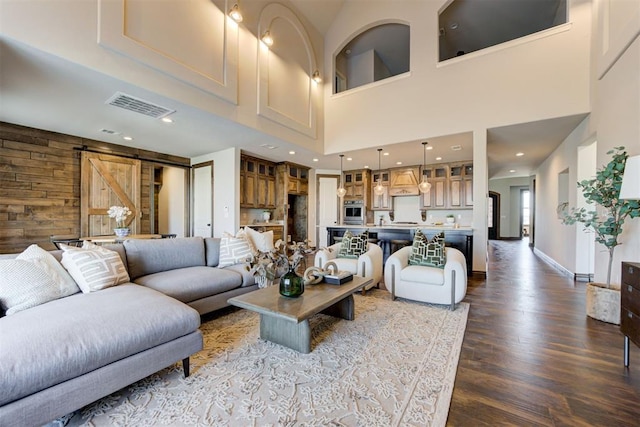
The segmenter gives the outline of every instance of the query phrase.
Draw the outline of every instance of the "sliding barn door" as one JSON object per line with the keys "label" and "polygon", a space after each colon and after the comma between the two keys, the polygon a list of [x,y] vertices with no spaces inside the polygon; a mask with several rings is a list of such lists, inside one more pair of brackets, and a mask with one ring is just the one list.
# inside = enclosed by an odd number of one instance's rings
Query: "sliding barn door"
{"label": "sliding barn door", "polygon": [[139,160],[129,159],[111,155],[82,152],[81,165],[81,236],[112,235],[115,221],[107,215],[107,210],[114,205],[128,207],[132,212],[126,222],[132,234],[138,233],[140,228],[140,205],[141,165]]}

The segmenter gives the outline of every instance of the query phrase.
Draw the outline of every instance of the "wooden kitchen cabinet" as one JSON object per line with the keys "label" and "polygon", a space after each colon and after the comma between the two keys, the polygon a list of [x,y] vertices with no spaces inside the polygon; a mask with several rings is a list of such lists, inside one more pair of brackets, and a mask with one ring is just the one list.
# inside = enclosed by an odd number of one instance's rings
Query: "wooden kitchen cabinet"
{"label": "wooden kitchen cabinet", "polygon": [[[390,171],[386,170],[387,171],[380,171],[373,173],[372,177],[371,190],[372,210],[392,210],[392,199],[389,194],[390,176]],[[380,180],[380,183],[384,189],[383,193],[379,195],[375,193],[374,189],[378,184],[378,180]]]}
{"label": "wooden kitchen cabinet", "polygon": [[371,172],[368,168],[361,170],[347,171],[343,173],[343,181],[346,192],[343,200],[363,200],[367,204],[368,195],[371,179],[370,180]]}
{"label": "wooden kitchen cabinet", "polygon": [[421,207],[425,209],[445,209],[449,207],[448,203],[449,199],[449,184],[448,186],[449,169],[447,164],[439,164],[435,165],[428,165],[422,169],[422,175],[426,177],[431,186],[429,193],[421,193],[420,199]]}
{"label": "wooden kitchen cabinet", "polygon": [[473,208],[473,167],[471,163],[452,163],[449,168],[450,172],[449,179],[449,208]]}
{"label": "wooden kitchen cabinet", "polygon": [[305,167],[292,164],[286,164],[288,179],[287,189],[289,194],[304,195],[308,195],[308,175],[309,169]]}
{"label": "wooden kitchen cabinet", "polygon": [[276,200],[276,191],[275,164],[266,160],[259,159],[244,155],[241,156],[240,180],[240,208],[253,208],[274,209]]}

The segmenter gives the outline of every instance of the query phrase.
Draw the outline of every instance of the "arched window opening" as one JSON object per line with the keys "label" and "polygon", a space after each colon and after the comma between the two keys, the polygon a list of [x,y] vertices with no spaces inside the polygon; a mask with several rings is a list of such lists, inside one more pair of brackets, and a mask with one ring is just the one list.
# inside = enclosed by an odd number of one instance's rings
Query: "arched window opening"
{"label": "arched window opening", "polygon": [[346,44],[344,48],[335,57],[334,87],[333,93],[338,93],[404,73],[410,70],[410,26],[403,24],[389,23],[376,26],[361,33]]}

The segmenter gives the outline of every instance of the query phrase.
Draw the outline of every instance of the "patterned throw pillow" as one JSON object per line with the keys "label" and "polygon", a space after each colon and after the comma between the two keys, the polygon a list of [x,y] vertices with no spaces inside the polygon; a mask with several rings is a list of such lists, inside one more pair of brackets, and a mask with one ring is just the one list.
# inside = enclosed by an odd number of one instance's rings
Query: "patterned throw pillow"
{"label": "patterned throw pillow", "polygon": [[248,241],[245,237],[238,238],[227,234],[221,238],[220,244],[219,261],[218,268],[221,268],[232,265],[253,260],[254,255],[254,251]]}
{"label": "patterned throw pillow", "polygon": [[409,259],[409,265],[420,265],[440,268],[444,268],[446,260],[445,255],[445,242],[444,231],[437,234],[429,241],[425,235],[419,229],[415,232],[412,249]]}
{"label": "patterned throw pillow", "polygon": [[64,251],[61,263],[73,278],[84,293],[88,293],[100,290],[123,283],[129,282],[130,278],[120,256],[117,252],[99,246],[85,241],[82,248],[73,247],[65,245],[60,245]]}
{"label": "patterned throw pillow", "polygon": [[368,230],[358,235],[353,235],[348,229],[344,234],[342,240],[341,246],[336,258],[357,258],[361,255],[367,251],[368,235]]}

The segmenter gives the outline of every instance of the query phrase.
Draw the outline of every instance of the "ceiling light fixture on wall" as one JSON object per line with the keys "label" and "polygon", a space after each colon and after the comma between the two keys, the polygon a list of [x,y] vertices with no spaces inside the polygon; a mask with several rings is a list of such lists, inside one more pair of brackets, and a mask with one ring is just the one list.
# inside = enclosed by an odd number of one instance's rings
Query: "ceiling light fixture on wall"
{"label": "ceiling light fixture on wall", "polygon": [[381,182],[381,175],[382,175],[380,171],[381,166],[380,161],[380,152],[381,154],[382,150],[380,147],[378,150],[377,148],[378,154],[378,180],[376,185],[374,188],[374,193],[377,195],[382,195],[385,191],[385,189]]}
{"label": "ceiling light fixture on wall", "polygon": [[424,170],[426,167],[426,154],[427,146],[428,142],[424,141],[426,142],[422,142],[423,148],[423,154],[422,181],[418,186],[420,192],[423,193],[427,193],[430,191],[431,185],[432,184],[427,181],[427,178],[424,172]]}
{"label": "ceiling light fixture on wall", "polygon": [[270,47],[273,45],[274,41],[274,40],[270,34],[270,30],[266,30],[261,37],[262,42],[266,45]]}
{"label": "ceiling light fixture on wall", "polygon": [[344,188],[343,181],[343,159],[344,155],[340,153],[340,185],[338,189],[337,188],[337,193],[338,197],[342,198],[344,197],[346,193],[346,189]]}
{"label": "ceiling light fixture on wall", "polygon": [[233,7],[229,10],[228,15],[237,23],[239,23],[243,21],[243,17],[239,9],[238,3],[235,3]]}
{"label": "ceiling light fixture on wall", "polygon": [[319,70],[316,69],[313,73],[312,75],[312,79],[315,83],[319,84],[322,82],[322,78],[320,76]]}

